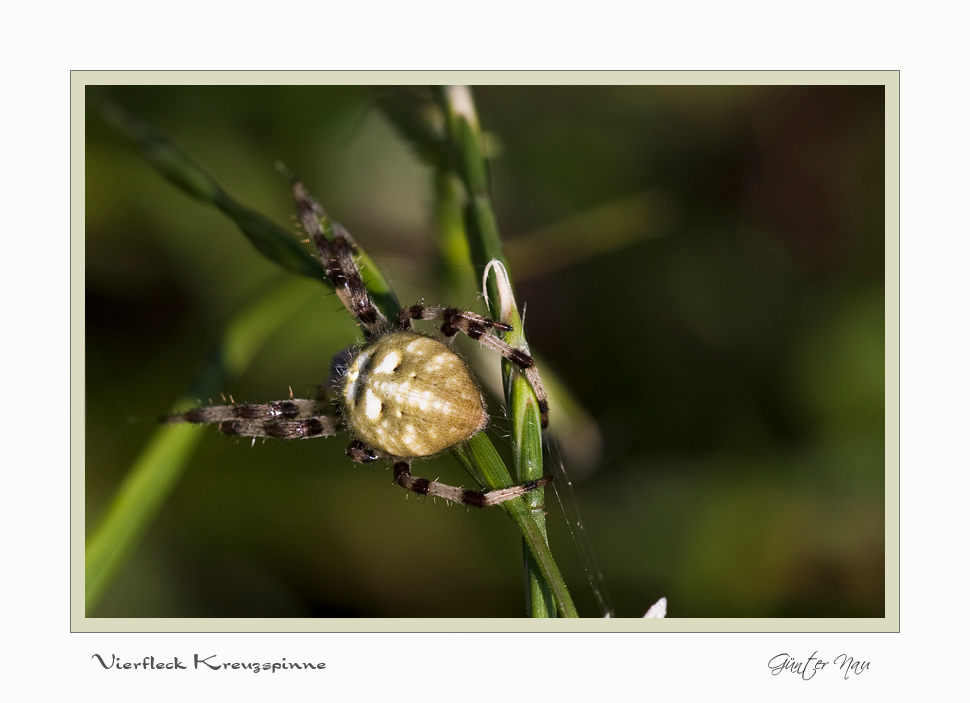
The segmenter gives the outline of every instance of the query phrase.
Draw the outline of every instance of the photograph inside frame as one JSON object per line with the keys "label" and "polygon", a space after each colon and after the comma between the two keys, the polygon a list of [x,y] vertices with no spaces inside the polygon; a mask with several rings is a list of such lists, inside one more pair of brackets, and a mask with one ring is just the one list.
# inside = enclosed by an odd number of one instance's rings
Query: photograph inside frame
{"label": "photograph inside frame", "polygon": [[881,618],[886,615],[885,87],[879,85],[461,86],[87,86],[85,113],[85,615],[89,618],[605,618]]}

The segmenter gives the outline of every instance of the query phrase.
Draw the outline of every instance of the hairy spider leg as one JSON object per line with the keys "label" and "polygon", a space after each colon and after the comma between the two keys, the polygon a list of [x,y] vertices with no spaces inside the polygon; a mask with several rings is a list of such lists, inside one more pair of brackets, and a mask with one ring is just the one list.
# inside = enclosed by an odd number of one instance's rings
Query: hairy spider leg
{"label": "hairy spider leg", "polygon": [[185,412],[167,416],[161,419],[166,423],[187,422],[201,424],[219,422],[232,419],[259,420],[272,420],[276,419],[291,420],[302,419],[330,413],[332,409],[329,403],[321,400],[296,399],[267,402],[263,404],[237,404],[199,407]]}
{"label": "hairy spider leg", "polygon": [[403,329],[410,329],[411,319],[434,320],[441,320],[440,330],[446,338],[453,338],[459,331],[479,342],[482,346],[495,352],[517,365],[523,372],[535,392],[538,403],[542,429],[548,426],[548,397],[532,357],[524,350],[511,346],[490,332],[494,330],[512,331],[512,326],[491,320],[472,312],[449,308],[414,305],[402,310],[398,316],[398,326]]}
{"label": "hairy spider leg", "polygon": [[304,439],[334,435],[341,430],[333,414],[333,409],[329,402],[323,400],[292,399],[262,404],[240,404],[202,407],[162,418],[165,423],[219,424],[218,431],[230,435],[253,437],[272,437],[282,439]]}
{"label": "hairy spider leg", "polygon": [[518,497],[548,484],[553,480],[553,476],[547,476],[516,486],[488,491],[477,491],[467,490],[427,479],[411,476],[409,462],[398,461],[393,466],[395,480],[406,489],[424,495],[442,498],[447,501],[478,507],[490,507]]}
{"label": "hairy spider leg", "polygon": [[307,439],[332,436],[342,430],[336,423],[334,417],[322,415],[302,420],[281,420],[263,421],[229,420],[221,422],[218,429],[224,434],[251,437],[269,437],[281,439]]}
{"label": "hairy spider leg", "polygon": [[381,456],[368,447],[362,442],[355,440],[350,444],[346,450],[346,454],[355,462],[365,464],[377,461]]}
{"label": "hairy spider leg", "polygon": [[368,294],[353,256],[355,245],[351,235],[338,223],[330,219],[334,237],[332,241],[328,239],[320,222],[321,218],[329,219],[325,211],[306,190],[301,181],[292,178],[292,188],[297,211],[302,224],[318,251],[327,274],[343,304],[358,321],[363,329],[366,338],[370,338],[389,328],[387,320]]}

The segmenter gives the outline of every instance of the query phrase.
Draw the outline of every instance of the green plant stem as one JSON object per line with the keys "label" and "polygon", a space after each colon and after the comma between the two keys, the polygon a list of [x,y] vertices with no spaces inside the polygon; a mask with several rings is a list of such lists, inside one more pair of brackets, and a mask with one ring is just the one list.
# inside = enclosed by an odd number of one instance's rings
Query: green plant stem
{"label": "green plant stem", "polygon": [[[87,541],[85,553],[85,603],[88,611],[96,604],[114,575],[153,521],[184,471],[189,457],[205,435],[199,428],[188,425],[159,425],[119,488],[100,524]],[[215,394],[248,367],[258,350],[278,327],[316,291],[301,280],[287,277],[283,282],[256,297],[236,314],[227,327],[220,341],[207,357],[189,392],[177,401],[173,408],[180,410],[197,402],[197,398]]]}
{"label": "green plant stem", "polygon": [[[564,617],[579,617],[564,580],[556,564],[547,542],[544,525],[540,523],[536,513],[521,499],[505,501],[501,506],[517,525],[544,586],[549,590],[549,600]],[[513,485],[512,478],[494,447],[484,433],[479,433],[463,446],[455,449],[453,453],[471,474],[482,476],[489,486],[500,487]]]}
{"label": "green plant stem", "polygon": [[[490,261],[498,261],[508,272],[508,266],[489,193],[488,172],[481,132],[470,89],[461,85],[435,88],[435,95],[445,115],[446,135],[452,147],[450,161],[464,184],[467,198],[464,217],[471,258],[480,281]],[[538,402],[528,380],[506,360],[503,364],[506,398],[512,425],[512,441],[517,481],[522,482],[543,477],[542,444]],[[554,594],[553,584],[548,582],[549,567],[536,563],[537,551],[525,535],[523,554],[526,569],[529,613],[533,617],[555,617],[554,600],[562,601],[561,594]],[[509,289],[508,294],[499,287],[497,277],[489,276],[486,284],[491,316],[513,326],[513,331],[506,334],[506,341],[514,346],[528,349],[522,322]],[[544,503],[544,489],[527,494],[523,502],[530,516],[529,524],[546,543]]]}

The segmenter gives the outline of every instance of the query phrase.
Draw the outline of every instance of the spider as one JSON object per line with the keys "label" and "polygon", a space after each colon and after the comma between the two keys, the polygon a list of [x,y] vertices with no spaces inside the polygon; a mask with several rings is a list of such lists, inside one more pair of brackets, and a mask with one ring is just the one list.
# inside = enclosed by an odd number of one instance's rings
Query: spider
{"label": "spider", "polygon": [[[508,488],[474,492],[411,475],[412,460],[434,456],[466,441],[489,424],[484,396],[464,360],[450,346],[459,331],[519,366],[536,393],[542,428],[548,425],[548,399],[532,356],[504,342],[493,332],[513,330],[511,326],[465,310],[412,304],[390,320],[379,310],[367,290],[354,259],[355,244],[346,229],[332,221],[333,238],[328,238],[320,222],[328,216],[295,176],[290,178],[298,217],[317,250],[336,293],[362,329],[363,344],[345,349],[333,358],[327,383],[319,386],[316,398],[279,400],[261,404],[237,404],[201,407],[162,418],[166,423],[218,423],[218,430],[228,435],[300,439],[330,436],[346,429],[354,438],[345,453],[359,464],[383,460],[392,461],[395,481],[407,490],[481,508],[499,504],[551,483],[551,475]],[[412,329],[412,320],[438,321],[438,334],[434,337]]]}

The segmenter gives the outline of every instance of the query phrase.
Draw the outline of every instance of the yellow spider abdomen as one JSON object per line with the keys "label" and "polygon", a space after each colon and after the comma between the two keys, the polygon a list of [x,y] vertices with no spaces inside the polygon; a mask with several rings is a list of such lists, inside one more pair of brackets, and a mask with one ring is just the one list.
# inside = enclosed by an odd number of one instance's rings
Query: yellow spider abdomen
{"label": "yellow spider abdomen", "polygon": [[488,415],[482,394],[463,360],[446,344],[421,334],[400,331],[388,333],[362,349],[349,364],[341,389],[344,418],[350,430],[365,444],[393,458],[412,458],[434,455],[467,440],[487,425]]}

